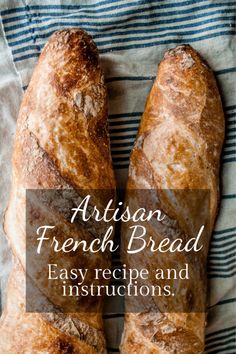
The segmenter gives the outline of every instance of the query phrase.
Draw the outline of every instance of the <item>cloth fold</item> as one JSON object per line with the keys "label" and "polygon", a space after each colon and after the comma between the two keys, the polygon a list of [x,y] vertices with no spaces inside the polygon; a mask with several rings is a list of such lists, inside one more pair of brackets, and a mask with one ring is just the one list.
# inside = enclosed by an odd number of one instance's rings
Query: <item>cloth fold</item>
{"label": "cloth fold", "polygon": [[[87,0],[70,1],[48,0],[1,0],[0,55],[0,168],[1,220],[9,197],[11,148],[13,141],[16,120],[22,95],[28,84],[41,50],[47,39],[55,30],[68,27],[81,27],[92,35],[98,47],[109,93],[109,119],[112,156],[119,186],[124,186],[129,162],[129,157],[147,97],[156,74],[157,66],[166,50],[179,44],[190,43],[210,65],[215,72],[222,95],[226,122],[226,137],[222,157],[222,177],[220,210],[210,248],[208,273],[209,281],[209,310],[206,340],[206,353],[236,353],[235,334],[235,304],[236,300],[235,287],[236,264],[235,260],[236,226],[235,222],[236,204],[236,133],[236,94],[235,90],[236,72],[235,1],[193,0],[161,0],[157,1],[143,0],[132,1],[118,0],[103,0],[99,1]],[[107,333],[109,352],[117,352],[122,330],[123,314],[118,312],[119,304],[114,308],[109,308],[110,313],[104,316],[105,326]],[[11,262],[3,230],[0,229],[1,293],[4,299],[6,281]]]}

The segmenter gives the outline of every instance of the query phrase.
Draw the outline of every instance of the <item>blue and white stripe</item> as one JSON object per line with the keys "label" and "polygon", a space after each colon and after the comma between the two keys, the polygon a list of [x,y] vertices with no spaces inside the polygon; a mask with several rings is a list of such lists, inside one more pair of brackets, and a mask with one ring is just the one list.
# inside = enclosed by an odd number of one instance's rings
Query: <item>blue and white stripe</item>
{"label": "blue and white stripe", "polygon": [[222,230],[213,232],[210,248],[208,260],[208,278],[223,278],[235,276],[236,272],[236,227],[231,227],[233,228],[229,228]]}
{"label": "blue and white stripe", "polygon": [[[98,47],[107,82],[109,97],[109,124],[113,162],[119,176],[127,170],[129,163],[129,157],[144,108],[146,98],[155,78],[157,65],[167,49],[182,43],[190,43],[200,52],[214,70],[222,92],[226,122],[226,136],[222,156],[222,192],[220,212],[216,226],[216,230],[213,234],[209,252],[208,273],[210,288],[209,322],[206,339],[206,353],[211,354],[228,354],[236,352],[235,335],[235,325],[233,315],[235,304],[235,254],[236,230],[235,225],[236,195],[236,93],[235,89],[236,75],[235,40],[235,22],[236,4],[235,0],[136,0],[96,0],[68,0],[63,2],[46,0],[42,2],[38,0],[3,0],[1,18],[7,43],[10,49],[15,68],[21,80],[22,88],[27,87],[34,67],[41,50],[49,36],[56,30],[66,27],[81,27],[92,35]],[[117,323],[116,329],[119,333],[123,317],[121,313],[106,315],[105,326],[108,331]],[[109,352],[118,352],[118,333],[116,340],[108,335]],[[119,265],[118,257],[114,257],[114,266]]]}
{"label": "blue and white stripe", "polygon": [[206,337],[206,344],[205,349],[207,354],[226,353],[235,353],[236,349],[236,327],[232,325],[232,327],[225,328],[208,334]]}
{"label": "blue and white stripe", "polygon": [[192,43],[211,38],[233,35],[235,31],[235,1],[220,2],[203,0],[197,1],[180,1],[173,3],[165,3],[164,1],[152,2],[145,0],[126,2],[128,1],[96,2],[95,7],[88,4],[72,5],[27,5],[2,11],[3,24],[8,42],[11,47],[15,62],[21,61],[38,56],[47,38],[56,30],[63,27],[82,27],[93,35],[101,54],[113,51],[120,51],[137,48],[149,47],[164,44],[174,45],[185,42]]}

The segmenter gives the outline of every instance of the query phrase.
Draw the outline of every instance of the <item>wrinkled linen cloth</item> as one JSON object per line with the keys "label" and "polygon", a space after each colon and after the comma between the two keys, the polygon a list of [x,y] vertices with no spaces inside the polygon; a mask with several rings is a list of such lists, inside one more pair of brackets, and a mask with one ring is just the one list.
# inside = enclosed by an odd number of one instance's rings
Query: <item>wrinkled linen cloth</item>
{"label": "wrinkled linen cloth", "polygon": [[[141,0],[137,1],[113,0],[42,1],[38,0],[0,0],[0,156],[0,167],[1,223],[9,194],[11,169],[11,153],[17,116],[22,95],[28,84],[41,50],[50,35],[56,30],[68,27],[81,27],[92,35],[98,47],[105,75],[109,97],[109,119],[112,156],[119,186],[124,186],[129,163],[129,157],[147,97],[156,74],[157,66],[166,50],[180,44],[189,43],[202,55],[214,71],[221,91],[224,107],[226,123],[226,136],[222,158],[222,174],[220,210],[210,246],[208,271],[209,283],[209,310],[206,334],[206,353],[236,353],[235,334],[235,303],[236,299],[235,288],[236,265],[235,261],[236,227],[236,131],[235,127],[236,119],[236,48],[235,25],[236,1],[190,0],[163,0],[155,1]],[[118,352],[119,343],[122,331],[123,315],[117,304],[107,304],[107,310],[104,316],[108,349],[110,353]],[[11,266],[11,258],[2,226],[0,232],[0,274],[2,301],[4,300],[6,280]]]}

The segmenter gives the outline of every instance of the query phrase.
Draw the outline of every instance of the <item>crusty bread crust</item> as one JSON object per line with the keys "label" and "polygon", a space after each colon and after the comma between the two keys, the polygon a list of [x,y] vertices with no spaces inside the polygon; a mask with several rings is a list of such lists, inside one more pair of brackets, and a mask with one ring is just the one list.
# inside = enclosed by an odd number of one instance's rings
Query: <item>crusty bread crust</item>
{"label": "crusty bread crust", "polygon": [[[224,138],[224,116],[220,97],[213,73],[195,50],[187,44],[168,51],[159,65],[157,76],[148,98],[134,147],[131,156],[127,189],[163,189],[184,190],[189,189],[210,190],[209,228],[212,231],[216,216],[219,197],[219,170],[221,150]],[[182,297],[183,312],[171,310],[168,314],[151,312],[132,314],[126,314],[121,350],[123,354],[177,353],[189,354],[204,353],[205,310],[207,289],[206,278],[206,272],[207,252],[210,236],[203,240],[206,252],[199,260],[193,254],[187,261],[195,272],[195,278],[189,280],[186,296]],[[191,230],[185,220],[195,218],[194,212],[201,209],[200,200],[196,199],[193,203],[181,194],[183,200],[177,200],[183,208],[174,209],[171,201],[165,193],[159,193],[161,207],[169,218],[178,222],[175,230],[175,234],[191,235]],[[156,269],[162,266],[168,268],[172,261],[167,255],[163,258],[156,254],[142,252],[135,258],[138,264],[151,269]],[[201,302],[202,312],[194,313],[187,310],[191,302]],[[184,254],[174,255],[176,264],[184,264]],[[132,255],[128,258],[123,250],[123,258],[128,265],[132,265]],[[151,223],[147,229],[152,235],[154,231]]]}
{"label": "crusty bread crust", "polygon": [[[106,353],[101,314],[91,313],[63,315],[56,317],[30,313],[25,312],[25,231],[25,214],[26,208],[25,193],[26,189],[63,189],[112,190],[115,194],[115,182],[110,151],[108,132],[107,94],[102,71],[100,67],[97,48],[91,37],[85,31],[78,29],[70,29],[55,32],[45,46],[40,57],[22,102],[18,119],[16,136],[13,156],[12,189],[9,204],[6,212],[4,228],[13,250],[15,260],[15,264],[9,281],[7,302],[4,313],[0,322],[1,339],[0,348],[1,353],[32,353],[45,352],[54,354],[69,353]],[[109,262],[108,258],[100,260],[98,255],[94,255],[92,261],[101,265],[105,262]],[[76,260],[83,263],[78,265],[83,268],[86,264],[86,258],[82,253]],[[60,223],[60,216],[55,215],[56,221]],[[101,201],[104,193],[100,192]]]}

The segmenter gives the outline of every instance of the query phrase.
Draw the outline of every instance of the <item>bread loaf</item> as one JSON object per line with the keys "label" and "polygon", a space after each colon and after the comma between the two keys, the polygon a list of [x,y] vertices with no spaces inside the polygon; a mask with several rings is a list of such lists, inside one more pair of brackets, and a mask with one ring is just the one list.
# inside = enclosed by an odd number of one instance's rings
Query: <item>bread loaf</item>
{"label": "bread loaf", "polygon": [[[188,263],[192,273],[191,279],[187,283],[187,287],[184,291],[179,303],[172,302],[168,312],[160,311],[161,299],[152,299],[154,309],[145,312],[137,309],[136,313],[126,313],[121,349],[121,353],[126,354],[162,353],[195,354],[204,352],[204,333],[206,318],[206,307],[207,285],[206,279],[207,253],[211,232],[215,221],[219,198],[219,175],[220,157],[224,136],[224,116],[220,96],[213,73],[193,48],[187,45],[183,45],[168,51],[159,65],[156,79],[147,100],[134,147],[131,155],[127,188],[141,190],[149,189],[156,191],[159,202],[158,207],[165,212],[169,222],[165,224],[165,234],[174,239],[180,235],[187,237],[191,235],[191,221],[194,217],[194,213],[201,210],[201,202],[200,195],[196,192],[194,199],[188,198],[188,191],[209,190],[210,194],[209,210],[205,214],[208,220],[210,233],[202,240],[205,249],[201,255],[188,254],[162,255],[143,251],[135,258],[131,255],[127,256],[125,246],[122,252],[124,261],[129,267],[142,266],[150,270]],[[157,241],[162,239],[163,235],[154,229],[153,223],[147,225],[148,234],[154,235]],[[144,194],[139,200],[141,208],[146,202]],[[123,233],[124,245],[127,244],[127,233]],[[198,305],[198,310],[191,310],[192,304]],[[173,200],[177,201],[178,209],[174,207]],[[152,283],[157,284],[158,280],[152,279]],[[172,193],[165,193],[169,189]],[[177,286],[181,287],[181,281]]]}
{"label": "bread loaf", "polygon": [[[0,352],[5,354],[20,353],[106,353],[106,348],[101,313],[95,310],[102,307],[101,300],[95,300],[87,313],[85,304],[84,313],[27,313],[25,307],[25,233],[26,189],[57,189],[81,190],[102,190],[96,194],[98,204],[103,205],[104,190],[109,190],[114,200],[115,194],[115,182],[109,145],[107,111],[107,95],[102,71],[99,64],[98,52],[95,44],[87,33],[79,29],[68,29],[54,33],[43,49],[29,85],[23,99],[18,118],[12,165],[12,188],[8,207],[5,216],[5,230],[13,251],[14,265],[8,287],[7,302],[0,323],[1,339]],[[86,257],[81,250],[75,257],[67,257],[68,264],[77,268],[84,268],[89,263],[110,266],[110,256],[100,256]],[[57,224],[63,221],[62,216],[55,212],[52,216]],[[59,255],[54,255],[52,264],[61,262]],[[87,232],[84,237],[92,238],[91,234]]]}

